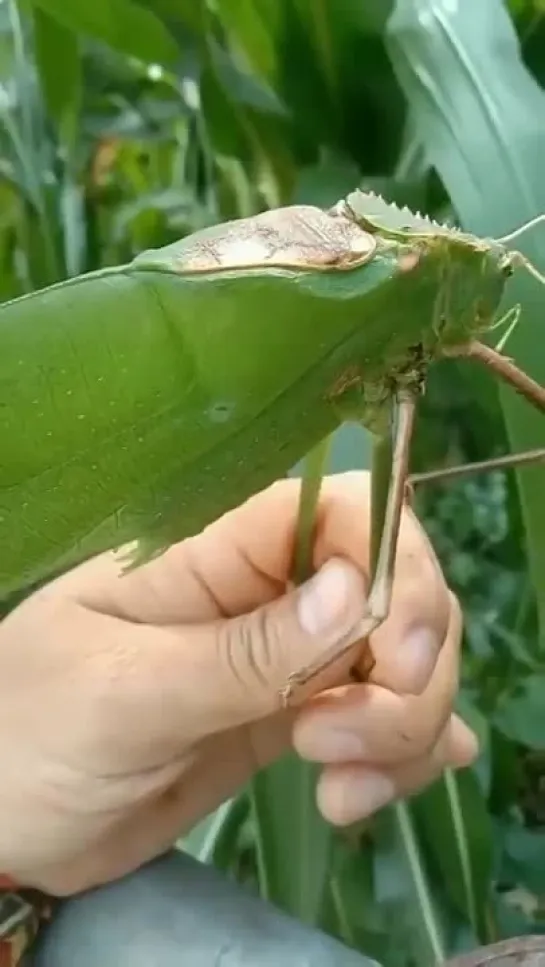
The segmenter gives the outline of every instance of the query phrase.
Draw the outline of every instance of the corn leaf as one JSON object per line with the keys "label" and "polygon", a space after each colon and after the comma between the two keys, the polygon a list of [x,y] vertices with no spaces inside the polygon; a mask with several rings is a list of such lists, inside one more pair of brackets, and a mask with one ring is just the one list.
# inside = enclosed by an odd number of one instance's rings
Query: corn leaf
{"label": "corn leaf", "polygon": [[[545,95],[523,64],[514,27],[501,0],[479,0],[478,4],[439,2],[435,0],[398,0],[388,26],[388,40],[392,64],[405,92],[419,137],[431,164],[439,172],[463,226],[478,235],[498,237],[545,210],[545,180],[542,173],[545,154]],[[509,342],[508,352],[532,377],[545,384],[545,354],[541,349],[545,335],[544,292],[537,283],[521,272],[508,291],[508,304],[522,303],[522,320]],[[545,646],[545,506],[543,501],[545,470],[535,469],[517,472],[530,567],[537,600],[542,650]],[[543,417],[536,413],[509,388],[500,387],[500,397],[512,452],[542,446],[545,435]],[[515,244],[541,268],[545,267],[545,230],[527,235]]]}
{"label": "corn leaf", "polygon": [[148,63],[154,63],[172,67],[176,65],[179,55],[178,48],[164,24],[149,10],[130,0],[63,0],[33,0],[35,4],[67,28],[85,34],[111,46],[115,50],[129,55]]}

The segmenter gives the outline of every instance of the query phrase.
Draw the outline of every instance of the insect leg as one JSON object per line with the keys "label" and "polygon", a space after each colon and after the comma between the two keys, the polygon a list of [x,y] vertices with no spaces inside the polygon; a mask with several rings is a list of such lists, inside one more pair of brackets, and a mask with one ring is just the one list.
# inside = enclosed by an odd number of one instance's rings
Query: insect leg
{"label": "insect leg", "polygon": [[401,517],[406,491],[406,484],[416,405],[416,398],[407,395],[399,397],[395,409],[395,425],[393,443],[393,451],[383,527],[378,548],[377,563],[368,598],[366,612],[359,625],[347,638],[329,649],[307,667],[291,676],[281,694],[283,704],[288,705],[295,690],[304,686],[336,662],[360,640],[365,640],[388,616],[391,600],[398,537]]}
{"label": "insect leg", "polygon": [[408,483],[411,488],[421,484],[439,482],[464,476],[501,469],[506,469],[545,463],[545,447],[489,459],[440,469],[411,475],[408,479]]}
{"label": "insect leg", "polygon": [[464,345],[449,348],[443,351],[445,356],[470,358],[480,362],[495,373],[502,381],[512,387],[539,411],[545,413],[545,388],[535,381],[509,359],[490,347],[478,341],[473,341]]}

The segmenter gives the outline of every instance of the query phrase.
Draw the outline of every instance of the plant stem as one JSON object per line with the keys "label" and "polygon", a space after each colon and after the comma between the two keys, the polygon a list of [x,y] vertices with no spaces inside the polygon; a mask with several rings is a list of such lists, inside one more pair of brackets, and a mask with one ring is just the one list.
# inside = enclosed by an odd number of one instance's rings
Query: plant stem
{"label": "plant stem", "polygon": [[295,552],[292,570],[292,580],[294,584],[301,584],[313,574],[313,542],[316,508],[318,503],[322,481],[331,443],[331,437],[327,436],[307,454],[301,485]]}

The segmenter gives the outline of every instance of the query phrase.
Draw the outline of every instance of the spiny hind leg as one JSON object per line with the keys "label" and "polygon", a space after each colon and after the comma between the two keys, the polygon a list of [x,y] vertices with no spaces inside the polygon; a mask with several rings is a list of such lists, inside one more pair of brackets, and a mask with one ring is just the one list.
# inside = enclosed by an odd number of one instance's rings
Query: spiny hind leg
{"label": "spiny hind leg", "polygon": [[413,433],[416,401],[412,395],[401,396],[395,406],[395,424],[391,467],[384,519],[378,550],[377,563],[368,598],[366,612],[357,629],[347,638],[328,649],[318,658],[299,672],[291,676],[281,694],[282,703],[286,706],[290,704],[294,694],[335,663],[360,641],[365,643],[366,650],[358,663],[362,671],[371,670],[374,663],[367,639],[383,622],[388,616],[391,604],[397,545],[402,512],[405,499],[411,441]]}
{"label": "spiny hind leg", "polygon": [[514,363],[511,359],[494,349],[478,341],[474,340],[468,343],[444,349],[442,354],[446,357],[461,357],[474,360],[494,373],[502,382],[511,387],[541,413],[545,413],[545,388]]}

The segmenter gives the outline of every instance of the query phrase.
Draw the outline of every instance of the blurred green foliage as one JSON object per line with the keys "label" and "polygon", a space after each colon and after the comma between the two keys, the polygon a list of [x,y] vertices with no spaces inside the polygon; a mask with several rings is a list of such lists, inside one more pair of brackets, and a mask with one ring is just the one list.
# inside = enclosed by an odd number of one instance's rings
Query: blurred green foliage
{"label": "blurred green foliage", "polygon": [[[73,274],[127,259],[144,247],[160,245],[205,225],[296,201],[328,206],[358,185],[483,235],[500,235],[545,209],[545,93],[545,8],[541,0],[478,0],[138,0],[0,0],[0,298],[5,300]],[[460,710],[482,738],[482,753],[476,768],[445,777],[411,802],[396,805],[350,836],[336,834],[319,818],[314,802],[315,771],[291,758],[281,761],[191,834],[185,847],[234,874],[301,918],[320,925],[390,967],[428,967],[452,953],[511,934],[544,930],[545,882],[543,759],[545,725],[545,470],[535,469],[508,474],[497,473],[419,491],[416,504],[451,584],[462,600],[466,621]],[[420,412],[412,464],[421,470],[540,445],[544,426],[522,401],[470,366],[448,362],[435,367]],[[538,284],[521,277],[509,294],[523,305],[522,319],[508,349],[533,376],[545,383],[545,316]],[[359,428],[348,428],[334,444],[333,469],[367,465],[367,441]],[[542,269],[545,265],[545,234],[537,229],[520,244]]]}

